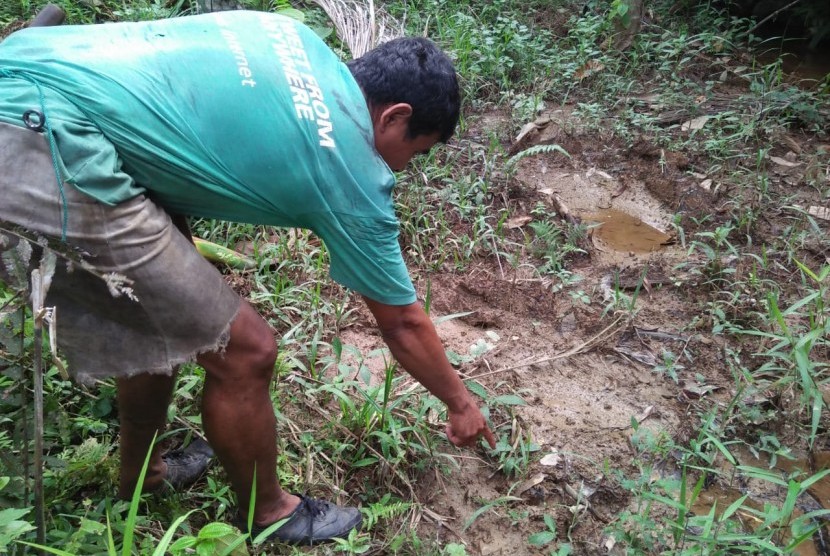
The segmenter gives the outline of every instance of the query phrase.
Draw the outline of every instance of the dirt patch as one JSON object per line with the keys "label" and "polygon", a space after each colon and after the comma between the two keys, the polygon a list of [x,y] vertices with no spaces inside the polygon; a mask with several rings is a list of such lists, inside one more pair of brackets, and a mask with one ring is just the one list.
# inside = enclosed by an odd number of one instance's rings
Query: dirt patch
{"label": "dirt patch", "polygon": [[[568,531],[578,540],[579,554],[605,554],[603,528],[629,502],[627,494],[606,472],[608,468],[632,471],[631,421],[636,418],[643,428],[682,435],[695,393],[695,373],[706,377],[707,394],[715,395],[730,384],[717,346],[686,327],[694,319],[680,279],[672,276],[672,266],[685,254],[670,244],[650,253],[621,253],[594,247],[578,267],[587,301],[553,290],[550,280],[508,272],[489,259],[472,266],[464,275],[432,274],[432,317],[437,321],[456,314],[436,327],[448,350],[464,356],[483,341],[492,346],[484,356],[458,367],[464,376],[482,384],[491,397],[511,393],[521,395],[527,404],[516,408],[512,418],[499,417],[493,424],[498,434],[511,444],[528,443],[529,452],[514,451],[512,463],[483,452],[458,451],[460,468],[448,477],[430,473],[419,482],[419,493],[431,517],[421,523],[425,536],[448,542],[466,542],[469,554],[490,555],[532,553],[526,541],[531,534],[545,530],[545,515],[555,520],[559,531]],[[548,196],[543,189],[555,189],[576,214],[588,214],[603,205],[633,212],[651,225],[669,230],[670,212],[641,182],[633,181],[617,196],[621,182],[584,167],[561,169],[541,158],[528,160],[519,171],[520,180],[536,180],[533,190],[542,200]],[[646,262],[652,285],[637,298],[637,329],[622,316],[602,315],[614,288],[630,292],[641,286]],[[360,347],[362,353],[377,353],[383,344],[379,336],[367,329],[353,328],[342,333],[343,343]],[[656,371],[665,352],[688,353],[696,363],[674,379]],[[383,355],[365,362],[376,372],[384,366]],[[513,466],[528,466],[525,474],[504,473]]]}
{"label": "dirt patch", "polygon": [[[466,541],[469,554],[516,554],[517,547],[527,547],[528,535],[545,530],[544,516],[553,517],[560,531],[569,531],[584,544],[578,554],[602,553],[603,527],[628,504],[628,495],[604,472],[609,468],[629,471],[634,454],[630,441],[632,417],[644,427],[681,434],[693,399],[683,392],[695,384],[691,372],[707,375],[707,384],[713,393],[730,385],[716,346],[699,336],[682,331],[691,318],[680,290],[669,285],[639,299],[641,311],[637,329],[624,324],[607,330],[612,319],[601,317],[602,307],[574,302],[562,295],[555,295],[541,283],[514,284],[500,277],[498,271],[482,263],[464,277],[449,275],[433,276],[433,317],[437,320],[449,314],[470,313],[438,324],[438,330],[448,350],[465,355],[481,340],[489,342],[493,348],[476,362],[459,366],[462,373],[483,385],[491,396],[516,392],[528,403],[516,408],[514,421],[494,420],[495,431],[513,443],[533,438],[534,451],[526,453],[527,474],[505,475],[505,463],[482,452],[458,451],[460,468],[447,478],[430,472],[419,483],[419,493],[432,518],[421,525],[431,530],[427,536],[449,542]],[[695,367],[674,381],[654,370],[664,349],[694,353]],[[342,335],[344,343],[359,345],[365,354],[382,347],[381,338],[353,328]],[[596,337],[592,348],[571,356],[561,356]],[[379,358],[372,368],[383,368]]]}
{"label": "dirt patch", "polygon": [[[586,252],[568,267],[578,276],[577,286],[563,288],[553,280],[518,269],[507,269],[494,258],[479,261],[460,275],[450,271],[431,274],[432,315],[447,350],[460,355],[459,372],[483,386],[489,397],[517,393],[527,404],[494,416],[492,425],[502,440],[515,448],[507,457],[482,451],[457,451],[459,468],[448,477],[432,471],[418,481],[418,494],[427,511],[420,525],[424,537],[465,544],[470,555],[544,554],[528,545],[529,535],[546,530],[545,519],[553,519],[560,537],[567,532],[578,554],[607,554],[614,543],[603,535],[604,527],[629,506],[629,497],[610,470],[636,477],[633,420],[641,433],[666,434],[681,442],[689,439],[698,404],[730,400],[733,383],[720,343],[699,320],[694,292],[682,267],[692,256],[674,237],[678,213],[682,227],[718,212],[718,195],[693,173],[693,165],[683,154],[666,152],[642,140],[630,148],[582,129],[565,108],[550,112],[522,130],[509,152],[514,155],[534,145],[561,145],[571,157],[553,151],[520,159],[502,198],[519,230],[539,219],[569,217],[575,222],[603,224],[602,214],[625,214],[624,232],[613,231],[610,236],[653,234],[648,248],[616,243],[596,227],[584,245]],[[510,139],[510,118],[503,112],[472,117],[468,132],[474,141],[485,145],[488,135]],[[343,333],[342,340],[376,356],[366,363],[376,372],[385,366],[381,339],[370,329],[352,328]],[[489,347],[482,357],[463,359],[484,342]],[[671,461],[660,462],[666,473],[675,472]],[[628,306],[617,302],[620,295],[628,296]],[[426,277],[422,277],[419,292],[426,289]],[[540,202],[548,214],[537,211]]]}

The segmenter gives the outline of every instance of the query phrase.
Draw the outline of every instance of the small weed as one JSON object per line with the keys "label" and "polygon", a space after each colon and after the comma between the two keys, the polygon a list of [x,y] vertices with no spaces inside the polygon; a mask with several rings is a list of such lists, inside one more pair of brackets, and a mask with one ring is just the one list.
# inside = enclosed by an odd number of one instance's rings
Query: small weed
{"label": "small weed", "polygon": [[558,535],[557,528],[554,518],[547,514],[544,514],[543,519],[546,529],[542,531],[533,534],[528,538],[528,542],[531,546],[538,547],[542,547],[547,545],[556,540]]}
{"label": "small weed", "polygon": [[[545,157],[577,168],[587,160],[559,145],[534,145],[512,155],[510,142],[523,124],[534,121],[542,110],[572,107],[573,121],[562,129],[569,139],[601,138],[608,150],[642,141],[660,148],[653,168],[660,178],[677,183],[704,174],[713,186],[708,194],[716,205],[706,214],[678,214],[672,221],[688,261],[671,272],[670,281],[699,309],[688,328],[718,344],[731,398],[688,400],[682,432],[631,421],[631,465],[606,473],[632,496],[607,527],[616,549],[628,554],[790,554],[816,531],[827,511],[797,513],[798,499],[826,475],[773,470],[777,462],[793,458],[793,440],[779,433],[789,429],[813,451],[826,442],[827,412],[822,392],[830,379],[830,267],[826,263],[827,223],[810,211],[830,200],[826,150],[809,150],[826,139],[828,77],[811,89],[792,84],[781,63],[744,63],[739,49],[753,23],[732,18],[711,5],[688,8],[681,1],[672,16],[658,2],[625,53],[613,48],[614,19],[625,17],[625,1],[579,3],[470,0],[395,2],[384,7],[404,17],[410,35],[426,34],[447,48],[459,69],[464,96],[463,127],[455,140],[421,158],[400,176],[394,200],[401,222],[400,240],[416,281],[430,283],[426,306],[434,311],[432,281],[492,262],[505,282],[522,272],[545,278],[545,286],[580,312],[600,311],[597,320],[622,312],[633,321],[646,306],[642,280],[632,294],[613,276],[597,288],[570,266],[586,248],[586,228],[555,219],[521,179],[520,165],[531,157]],[[328,248],[313,233],[199,219],[191,222],[195,235],[248,254],[257,267],[245,273],[223,269],[281,337],[272,398],[280,424],[280,455],[277,463],[283,485],[294,491],[342,489],[360,493],[364,530],[328,547],[327,551],[460,556],[468,553],[461,542],[439,546],[411,524],[419,513],[418,487],[426,471],[450,472],[461,464],[441,434],[444,406],[422,390],[414,387],[383,351],[365,353],[341,339],[356,320],[359,301],[328,278]],[[156,503],[113,501],[106,496],[118,467],[111,430],[116,426],[115,388],[110,380],[91,389],[78,389],[47,363],[44,387],[46,542],[53,554],[245,553],[246,537],[218,520],[226,520],[235,502],[223,475],[211,471],[199,491]],[[0,551],[17,555],[34,539],[29,371],[34,360],[31,315],[21,309],[26,296],[0,286]],[[538,446],[523,419],[524,390],[512,384],[467,379],[498,436],[497,450],[479,447],[482,458],[496,473],[519,478],[533,466]],[[71,23],[151,19],[190,12],[192,2],[63,2]],[[205,372],[194,365],[180,372],[168,436],[190,435],[200,425],[199,395]],[[656,371],[691,393],[713,383],[697,373],[691,350],[659,349]],[[557,531],[553,515],[543,514],[544,530],[522,529],[530,549],[550,554],[580,553],[569,541],[579,533],[577,511],[567,531]],[[485,517],[502,516],[520,528],[535,512],[516,496],[487,499],[463,523],[464,532]],[[470,347],[446,355],[463,373],[507,342],[490,329]],[[749,491],[701,510],[699,504],[706,489],[754,483],[781,495],[759,505]],[[786,136],[817,138],[796,155],[798,166],[777,168]],[[0,6],[0,26],[32,17],[37,7],[26,0]],[[743,444],[771,466],[744,466],[736,455]],[[671,153],[690,153],[689,171],[676,181]],[[478,126],[470,110],[502,115],[500,126]],[[278,11],[288,4],[245,0],[249,8]],[[516,229],[508,223],[530,211],[534,221]],[[702,129],[684,130],[682,124],[706,115]]]}
{"label": "small weed", "polygon": [[678,383],[679,379],[678,373],[684,369],[683,365],[678,364],[676,355],[671,351],[667,349],[663,349],[661,355],[662,362],[654,368],[655,372],[668,376],[673,382]]}

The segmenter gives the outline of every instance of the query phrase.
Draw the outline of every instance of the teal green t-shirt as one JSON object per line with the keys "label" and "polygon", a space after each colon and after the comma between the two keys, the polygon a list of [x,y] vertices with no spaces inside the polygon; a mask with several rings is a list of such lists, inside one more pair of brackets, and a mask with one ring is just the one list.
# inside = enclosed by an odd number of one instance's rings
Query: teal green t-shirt
{"label": "teal green t-shirt", "polygon": [[[60,154],[69,182],[104,203],[115,204],[145,192],[172,213],[250,223],[308,228],[324,239],[331,256],[331,278],[379,302],[398,305],[412,303],[416,296],[398,245],[399,227],[391,194],[396,178],[375,149],[371,120],[362,92],[347,68],[313,31],[290,18],[258,12],[233,11],[149,22],[24,29],[9,36],[0,47],[0,121],[20,125],[23,111],[39,107],[36,81],[46,99],[46,117],[54,129]],[[118,153],[107,156],[95,141],[108,140]]]}

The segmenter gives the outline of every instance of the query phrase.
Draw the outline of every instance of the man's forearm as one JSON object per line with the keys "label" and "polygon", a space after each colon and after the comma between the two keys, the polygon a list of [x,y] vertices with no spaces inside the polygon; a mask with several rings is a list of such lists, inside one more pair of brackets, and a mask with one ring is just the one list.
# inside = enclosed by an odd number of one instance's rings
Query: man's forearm
{"label": "man's forearm", "polygon": [[450,410],[461,411],[468,403],[473,403],[470,394],[458,375],[447,359],[442,345],[429,319],[425,317],[424,323],[412,328],[407,328],[383,338],[395,358],[404,369],[427,389],[446,404]]}
{"label": "man's forearm", "polygon": [[451,411],[461,411],[467,404],[474,403],[471,396],[455,370],[448,361],[442,344],[430,319],[419,305],[409,306],[392,310],[388,307],[366,300],[375,315],[385,342],[400,365],[429,391],[444,402]]}
{"label": "man's forearm", "polygon": [[496,445],[495,436],[488,426],[477,404],[447,359],[443,346],[430,319],[419,304],[415,303],[405,306],[390,306],[366,298],[366,302],[376,319],[385,341],[399,363],[425,387],[447,405],[448,415],[447,435],[450,441],[458,446],[471,446],[482,436],[493,449]]}

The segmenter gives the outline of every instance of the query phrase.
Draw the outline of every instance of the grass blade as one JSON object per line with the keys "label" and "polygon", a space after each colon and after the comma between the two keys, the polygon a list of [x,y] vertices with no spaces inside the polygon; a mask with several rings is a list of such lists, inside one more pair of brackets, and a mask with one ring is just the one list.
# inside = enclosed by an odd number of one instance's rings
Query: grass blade
{"label": "grass blade", "polygon": [[152,556],[164,556],[168,546],[169,546],[176,531],[179,527],[190,515],[197,510],[193,509],[176,519],[173,523],[167,530],[153,552]]}
{"label": "grass blade", "polygon": [[132,497],[125,526],[122,549],[122,556],[129,556],[132,552],[132,545],[134,534],[134,530],[144,482],[151,457],[155,447],[156,435],[154,435],[140,473],[138,479],[137,484]]}

